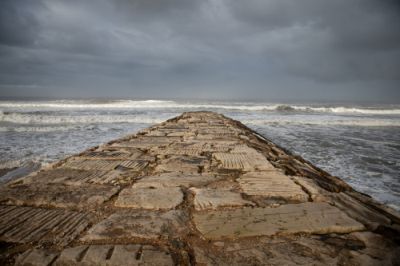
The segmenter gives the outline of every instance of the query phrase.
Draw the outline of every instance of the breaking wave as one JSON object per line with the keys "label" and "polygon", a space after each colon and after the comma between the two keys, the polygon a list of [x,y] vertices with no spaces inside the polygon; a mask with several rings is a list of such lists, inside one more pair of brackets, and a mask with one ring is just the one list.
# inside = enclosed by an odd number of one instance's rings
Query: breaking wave
{"label": "breaking wave", "polygon": [[347,126],[370,127],[400,127],[400,120],[393,121],[395,120],[387,120],[379,119],[381,120],[371,119],[353,119],[345,120],[337,119],[339,120],[329,119],[314,119],[316,120],[308,119],[294,119],[274,118],[272,119],[257,119],[243,120],[242,122],[249,125],[304,125],[327,126]]}
{"label": "breaking wave", "polygon": [[400,115],[400,108],[396,107],[391,108],[367,107],[326,106],[300,105],[275,104],[235,103],[200,103],[154,100],[124,100],[104,101],[64,100],[62,101],[38,101],[40,102],[4,101],[0,102],[0,108],[5,109],[39,110],[49,109],[53,110],[56,109],[60,110],[71,109],[90,109],[94,110],[99,109],[103,110],[108,109],[124,109],[128,110],[143,109],[181,109],[212,110],[219,109],[228,110],[278,112],[304,112],[327,113],[350,114],[381,115]]}
{"label": "breaking wave", "polygon": [[[96,114],[92,115],[60,115],[40,114],[28,113],[6,112],[0,112],[0,122],[6,122],[18,124],[24,124],[28,125],[37,124],[45,125],[52,124],[93,124],[128,123],[136,123],[151,124],[160,123],[165,120],[165,118],[151,117],[147,116],[127,115],[109,115],[111,114],[99,115]],[[44,128],[43,131],[47,131]]]}

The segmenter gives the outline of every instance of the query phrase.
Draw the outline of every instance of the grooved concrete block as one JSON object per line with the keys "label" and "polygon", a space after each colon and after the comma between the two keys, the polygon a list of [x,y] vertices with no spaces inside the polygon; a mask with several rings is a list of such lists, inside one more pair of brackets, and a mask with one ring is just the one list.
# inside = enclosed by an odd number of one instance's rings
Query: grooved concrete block
{"label": "grooved concrete block", "polygon": [[47,242],[64,246],[70,242],[85,229],[86,229],[90,221],[90,216],[86,213],[57,209],[49,209],[26,207],[4,206],[0,206],[0,240],[13,243]]}

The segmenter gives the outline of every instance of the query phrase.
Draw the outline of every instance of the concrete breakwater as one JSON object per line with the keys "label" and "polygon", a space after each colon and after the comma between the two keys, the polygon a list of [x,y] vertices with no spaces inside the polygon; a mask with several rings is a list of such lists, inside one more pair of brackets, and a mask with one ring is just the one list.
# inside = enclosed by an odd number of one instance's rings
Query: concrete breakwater
{"label": "concrete breakwater", "polygon": [[0,260],[1,264],[36,265],[227,265],[294,265],[298,264],[329,265],[395,265],[399,263],[400,215],[391,209],[356,191],[340,179],[327,173],[269,141],[238,122],[212,112],[191,112],[144,130],[135,135],[116,140],[68,158],[28,176],[13,181],[0,187],[0,233],[1,249]]}

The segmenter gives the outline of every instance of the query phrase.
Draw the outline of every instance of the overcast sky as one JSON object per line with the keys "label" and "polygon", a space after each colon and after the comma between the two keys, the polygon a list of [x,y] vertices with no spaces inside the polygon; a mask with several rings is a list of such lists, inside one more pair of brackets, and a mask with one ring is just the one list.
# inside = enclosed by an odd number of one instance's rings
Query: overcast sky
{"label": "overcast sky", "polygon": [[271,100],[278,99],[288,100],[381,101],[400,102],[400,0],[162,0],[0,0],[0,97],[30,97],[73,98],[85,97],[146,98],[245,99]]}

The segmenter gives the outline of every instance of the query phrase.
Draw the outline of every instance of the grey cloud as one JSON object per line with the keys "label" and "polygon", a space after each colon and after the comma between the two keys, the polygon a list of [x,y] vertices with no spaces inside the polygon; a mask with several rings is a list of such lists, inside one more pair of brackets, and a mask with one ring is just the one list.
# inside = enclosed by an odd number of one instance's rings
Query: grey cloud
{"label": "grey cloud", "polygon": [[[39,0],[35,1],[5,0],[0,3],[0,96],[10,96],[23,94],[34,96],[52,95],[62,97],[75,97],[95,95],[122,97],[194,97],[222,98],[227,95],[232,98],[270,98],[294,98],[299,95],[321,98],[346,98],[347,94],[356,99],[354,91],[365,92],[364,99],[375,98],[377,94],[382,95],[382,100],[400,99],[400,92],[395,89],[400,83],[400,22],[400,6],[396,0],[360,0],[348,1],[308,0],[300,1],[278,0],[250,0],[244,1],[222,0],[195,1],[177,0],[99,0],[95,2],[87,0]],[[11,84],[19,88],[13,90]]]}
{"label": "grey cloud", "polygon": [[43,7],[40,2],[27,1],[19,0],[3,0],[0,5],[0,43],[7,45],[26,46],[34,45],[35,39],[35,33],[39,30],[39,25],[35,13]]}

